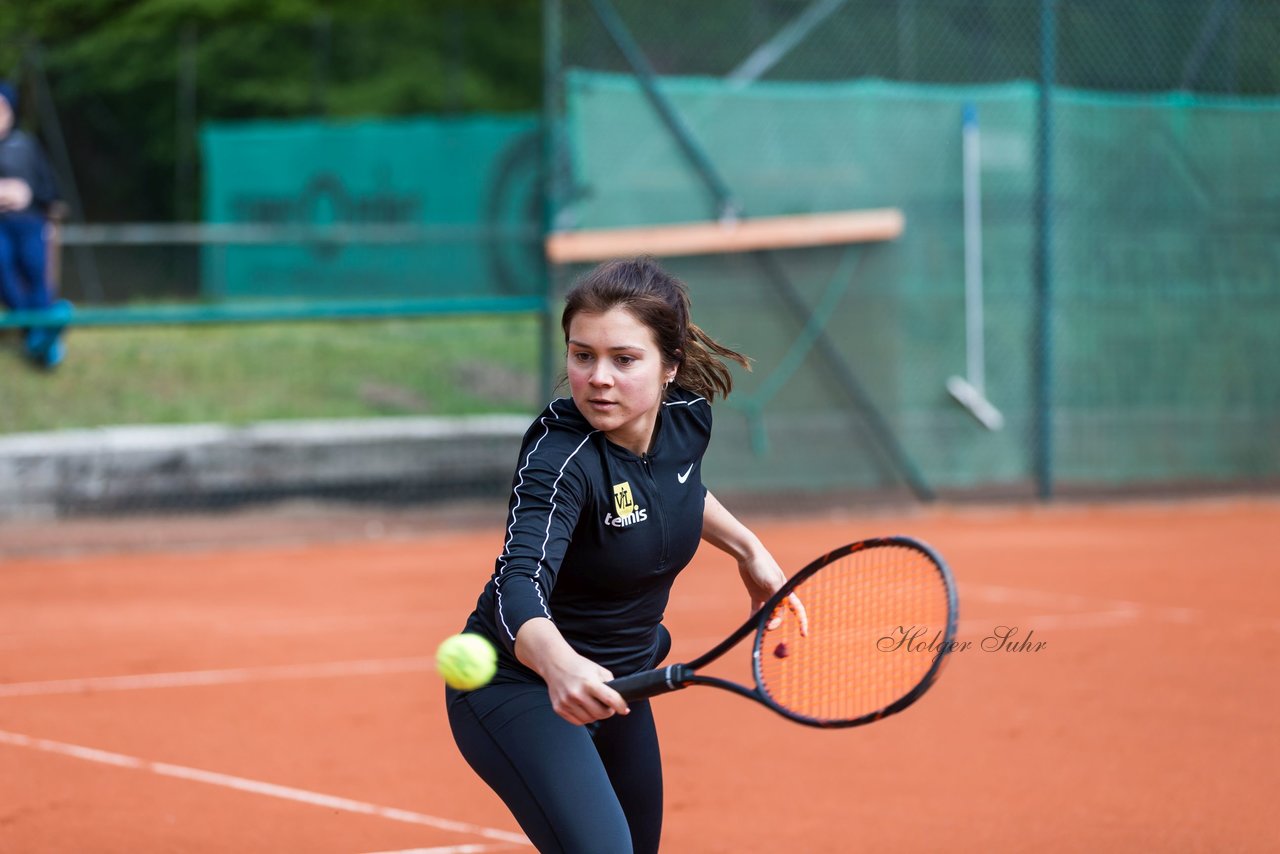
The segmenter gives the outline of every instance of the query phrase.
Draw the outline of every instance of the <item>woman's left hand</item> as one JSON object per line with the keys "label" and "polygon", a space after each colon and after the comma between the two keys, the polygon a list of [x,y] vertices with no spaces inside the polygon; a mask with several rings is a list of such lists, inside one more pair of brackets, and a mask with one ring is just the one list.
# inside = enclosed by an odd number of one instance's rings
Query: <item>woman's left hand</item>
{"label": "woman's left hand", "polygon": [[737,562],[740,576],[751,600],[751,610],[756,612],[785,582],[786,578],[784,572],[768,552],[762,549],[756,553]]}
{"label": "woman's left hand", "polygon": [[[758,611],[787,581],[786,575],[756,535],[735,518],[711,493],[705,494],[702,538],[736,559],[741,577],[751,599],[752,613]],[[801,635],[808,636],[807,615],[799,599],[793,594],[786,598],[786,607],[799,620]],[[782,624],[783,616],[779,607],[770,621],[767,629],[774,630]]]}
{"label": "woman's left hand", "polygon": [[[786,582],[785,574],[777,563],[767,551],[763,550],[739,562],[739,573],[751,599],[751,609],[753,613],[760,609]],[[798,620],[802,637],[808,635],[808,619],[803,605],[795,594],[791,594],[784,600],[786,607]],[[780,607],[767,626],[768,630],[774,630],[782,624],[783,616]]]}

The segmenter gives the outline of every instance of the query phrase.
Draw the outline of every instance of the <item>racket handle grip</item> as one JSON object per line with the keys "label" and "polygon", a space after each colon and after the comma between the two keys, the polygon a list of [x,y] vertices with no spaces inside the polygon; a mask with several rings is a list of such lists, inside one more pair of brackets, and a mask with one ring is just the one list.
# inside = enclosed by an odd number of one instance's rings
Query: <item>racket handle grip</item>
{"label": "racket handle grip", "polygon": [[606,683],[629,701],[651,697],[677,690],[685,686],[693,671],[680,663],[658,669],[645,671],[615,679]]}

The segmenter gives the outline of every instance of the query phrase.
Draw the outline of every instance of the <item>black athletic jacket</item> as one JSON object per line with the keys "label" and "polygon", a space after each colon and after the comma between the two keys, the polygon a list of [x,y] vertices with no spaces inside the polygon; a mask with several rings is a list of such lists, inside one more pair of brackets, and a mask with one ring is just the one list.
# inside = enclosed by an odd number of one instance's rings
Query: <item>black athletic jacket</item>
{"label": "black athletic jacket", "polygon": [[513,479],[504,548],[466,626],[495,640],[499,653],[499,672],[494,681],[539,681],[539,677],[514,658],[514,638],[522,624],[533,617],[549,617],[575,650],[621,677],[652,665],[658,648],[658,631],[674,578],[694,556],[701,536],[705,491],[700,479],[701,460],[709,441],[713,417],[707,400],[673,385],[660,410],[652,452],[639,456],[610,442],[583,417],[570,397],[554,400],[526,432]]}

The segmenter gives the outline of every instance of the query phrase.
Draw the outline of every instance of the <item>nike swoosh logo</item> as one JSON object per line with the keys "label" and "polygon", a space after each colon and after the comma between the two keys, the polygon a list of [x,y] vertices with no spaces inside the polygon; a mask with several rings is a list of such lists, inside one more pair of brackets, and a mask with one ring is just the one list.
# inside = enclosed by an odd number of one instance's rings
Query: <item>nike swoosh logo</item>
{"label": "nike swoosh logo", "polygon": [[689,468],[683,473],[677,475],[678,481],[682,484],[686,482],[691,473],[693,468],[696,464],[696,460],[695,462],[690,464]]}

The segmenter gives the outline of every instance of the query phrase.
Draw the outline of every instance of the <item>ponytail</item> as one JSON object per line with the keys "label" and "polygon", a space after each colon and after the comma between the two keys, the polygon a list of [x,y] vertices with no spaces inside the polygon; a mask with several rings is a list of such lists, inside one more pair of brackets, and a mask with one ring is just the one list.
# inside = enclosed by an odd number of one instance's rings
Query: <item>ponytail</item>
{"label": "ponytail", "polygon": [[726,398],[732,390],[733,381],[731,373],[723,360],[730,359],[750,371],[751,367],[747,357],[717,342],[695,324],[689,322],[679,369],[675,379],[675,384],[713,401],[717,394]]}

